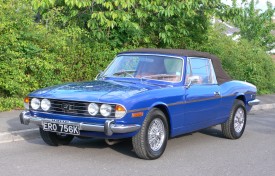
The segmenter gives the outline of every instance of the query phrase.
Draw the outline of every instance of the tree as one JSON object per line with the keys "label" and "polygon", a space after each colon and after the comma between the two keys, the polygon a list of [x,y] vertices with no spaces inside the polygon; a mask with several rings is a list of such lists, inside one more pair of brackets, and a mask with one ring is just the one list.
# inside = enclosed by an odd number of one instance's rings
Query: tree
{"label": "tree", "polygon": [[206,0],[183,0],[181,1],[175,0],[96,0],[92,1],[88,0],[77,1],[73,0],[34,0],[33,3],[34,7],[44,16],[44,22],[49,19],[47,15],[50,11],[61,12],[60,22],[55,23],[62,27],[68,25],[77,25],[88,30],[97,42],[107,41],[115,47],[139,46],[143,46],[164,47],[186,47],[186,42],[190,41],[201,42],[206,38],[206,33],[209,26],[209,17],[213,15],[221,1],[219,0],[210,1]]}
{"label": "tree", "polygon": [[267,10],[263,11],[259,10],[254,7],[258,4],[258,1],[252,0],[249,2],[245,0],[242,3],[244,7],[243,8],[239,7],[236,6],[236,3],[233,3],[233,7],[230,12],[239,12],[232,16],[231,15],[231,20],[235,26],[239,28],[241,37],[246,39],[251,42],[258,44],[263,47],[268,51],[274,48],[275,46],[275,35],[271,32],[275,30],[275,23],[274,23],[272,18],[275,12],[275,9],[270,2],[267,2]]}

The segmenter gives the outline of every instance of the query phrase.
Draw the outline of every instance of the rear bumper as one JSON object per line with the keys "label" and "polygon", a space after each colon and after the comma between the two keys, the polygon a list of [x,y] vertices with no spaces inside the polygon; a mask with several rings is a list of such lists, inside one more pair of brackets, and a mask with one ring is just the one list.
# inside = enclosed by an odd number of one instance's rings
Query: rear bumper
{"label": "rear bumper", "polygon": [[[140,129],[140,125],[136,124],[125,125],[119,124],[115,124],[115,121],[113,120],[109,120],[109,119],[105,121],[104,125],[98,124],[79,123],[68,121],[65,122],[65,124],[76,124],[80,126],[80,130],[94,132],[103,132],[106,134],[104,135],[110,136],[114,134],[112,133],[127,133],[134,132]],[[19,115],[21,124],[28,125],[31,123],[41,126],[42,125],[42,121],[47,120],[54,120],[52,119],[48,119],[37,117],[35,117],[31,116],[29,111],[24,111]],[[64,124],[64,122],[61,123]]]}
{"label": "rear bumper", "polygon": [[253,100],[252,100],[248,102],[248,105],[251,106],[260,104],[261,101],[257,99]]}
{"label": "rear bumper", "polygon": [[256,99],[255,100],[249,101],[248,102],[249,107],[250,106],[257,105],[260,103],[260,100]]}

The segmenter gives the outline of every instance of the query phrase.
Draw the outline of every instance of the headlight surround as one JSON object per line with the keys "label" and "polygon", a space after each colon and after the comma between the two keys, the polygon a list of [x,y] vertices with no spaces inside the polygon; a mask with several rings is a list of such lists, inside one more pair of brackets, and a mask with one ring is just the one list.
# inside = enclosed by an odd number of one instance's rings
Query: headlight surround
{"label": "headlight surround", "polygon": [[87,108],[90,115],[95,116],[99,111],[99,106],[98,105],[94,103],[90,103],[88,106],[88,108]]}
{"label": "headlight surround", "polygon": [[42,99],[41,104],[41,106],[42,110],[47,111],[49,110],[51,106],[51,102],[47,99]]}
{"label": "headlight surround", "polygon": [[40,100],[36,98],[32,98],[31,103],[31,105],[32,109],[36,110],[39,109],[40,105]]}
{"label": "headlight surround", "polygon": [[112,109],[111,105],[106,104],[102,104],[100,108],[100,112],[102,116],[107,117],[111,115]]}

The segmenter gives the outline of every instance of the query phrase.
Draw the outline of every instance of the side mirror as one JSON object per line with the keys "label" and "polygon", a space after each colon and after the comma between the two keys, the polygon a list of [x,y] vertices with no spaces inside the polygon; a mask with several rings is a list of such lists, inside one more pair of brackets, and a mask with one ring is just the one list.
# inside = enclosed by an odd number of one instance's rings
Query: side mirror
{"label": "side mirror", "polygon": [[188,88],[193,84],[197,84],[201,83],[201,77],[198,75],[195,75],[187,77],[187,83],[188,81],[187,88]]}

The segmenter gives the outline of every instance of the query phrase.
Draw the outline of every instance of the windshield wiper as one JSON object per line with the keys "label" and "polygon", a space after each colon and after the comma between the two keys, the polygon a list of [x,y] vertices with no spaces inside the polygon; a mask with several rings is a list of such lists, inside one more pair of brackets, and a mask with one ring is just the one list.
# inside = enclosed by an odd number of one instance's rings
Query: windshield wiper
{"label": "windshield wiper", "polygon": [[154,83],[153,83],[149,81],[144,81],[142,77],[140,80],[141,83],[146,84],[159,86],[164,87],[173,87],[173,85],[168,85],[170,84],[166,85],[168,84]]}

